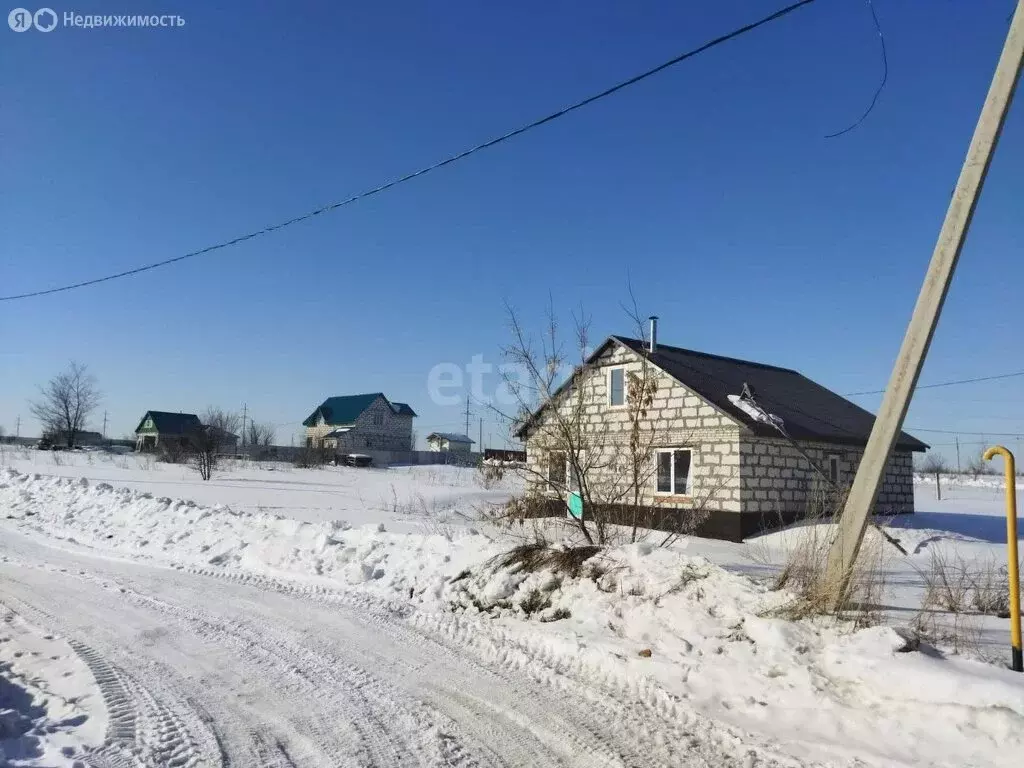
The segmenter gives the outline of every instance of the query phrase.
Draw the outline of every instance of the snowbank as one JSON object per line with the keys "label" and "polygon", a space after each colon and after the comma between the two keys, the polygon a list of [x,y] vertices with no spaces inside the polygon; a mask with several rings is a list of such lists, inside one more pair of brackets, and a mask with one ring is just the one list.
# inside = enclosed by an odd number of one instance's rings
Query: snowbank
{"label": "snowbank", "polygon": [[[474,648],[515,666],[519,658],[544,660],[555,676],[563,669],[633,691],[684,719],[696,712],[776,744],[778,756],[878,765],[1015,765],[1024,746],[1024,677],[990,665],[905,650],[906,642],[889,627],[857,631],[833,621],[786,621],[776,611],[791,598],[680,549],[662,549],[643,543],[603,550],[589,558],[555,557],[547,567],[529,568],[496,559],[513,545],[461,527],[442,535],[392,533],[379,524],[350,527],[343,522],[307,523],[272,515],[205,506],[73,479],[46,477],[4,470],[0,472],[0,518],[21,530],[131,557],[225,573],[254,572],[374,595],[407,609],[410,622],[432,631],[455,632]],[[524,664],[523,670],[535,675],[536,665]]]}

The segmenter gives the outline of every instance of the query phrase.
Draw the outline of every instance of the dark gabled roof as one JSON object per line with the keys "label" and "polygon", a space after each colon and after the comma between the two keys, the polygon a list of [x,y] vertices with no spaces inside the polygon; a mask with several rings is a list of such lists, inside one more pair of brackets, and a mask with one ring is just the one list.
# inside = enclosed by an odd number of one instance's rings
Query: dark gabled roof
{"label": "dark gabled roof", "polygon": [[[599,357],[610,344],[620,344],[639,354],[646,355],[652,363],[758,436],[779,438],[780,434],[773,426],[756,420],[729,400],[730,395],[739,396],[745,383],[752,389],[757,402],[767,411],[782,418],[787,432],[793,439],[865,445],[876,417],[870,412],[805,377],[795,370],[659,344],[654,353],[648,353],[646,341],[612,335],[587,359],[588,364]],[[925,451],[929,446],[902,431],[896,445],[904,450]],[[525,437],[539,410],[516,432],[517,436]]]}
{"label": "dark gabled roof", "polygon": [[427,442],[435,438],[449,441],[450,442],[459,442],[472,444],[476,442],[466,435],[457,433],[438,432],[434,432],[426,437]]}
{"label": "dark gabled roof", "polygon": [[140,421],[135,431],[140,431],[147,417],[152,419],[157,432],[167,434],[184,434],[200,427],[201,423],[198,417],[194,414],[157,411],[150,410],[146,412]]}
{"label": "dark gabled roof", "polygon": [[[756,401],[767,411],[782,418],[787,432],[795,439],[865,445],[876,417],[870,412],[791,369],[710,354],[659,344],[648,358],[657,366],[759,436],[776,437],[780,434],[774,427],[754,419],[729,400],[728,395],[740,395],[744,384],[752,388]],[[897,439],[897,447],[924,452],[929,446],[902,431]],[[640,340],[614,336],[609,338],[641,354],[646,352],[646,343]]]}
{"label": "dark gabled roof", "polygon": [[344,426],[354,424],[361,414],[379,398],[383,398],[388,405],[396,415],[405,415],[414,416],[418,415],[405,403],[391,403],[382,392],[333,397],[327,399],[308,417],[302,422],[305,427],[313,426],[319,415],[323,415],[325,423],[332,426]]}
{"label": "dark gabled roof", "polygon": [[394,412],[398,415],[406,415],[415,417],[417,415],[413,409],[408,404],[404,403],[392,402],[391,405]]}

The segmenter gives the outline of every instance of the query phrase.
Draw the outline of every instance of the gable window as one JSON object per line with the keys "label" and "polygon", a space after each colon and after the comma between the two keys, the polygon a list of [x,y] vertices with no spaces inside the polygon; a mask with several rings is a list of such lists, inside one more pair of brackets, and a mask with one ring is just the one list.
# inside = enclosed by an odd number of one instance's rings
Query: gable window
{"label": "gable window", "polygon": [[373,424],[376,426],[382,426],[384,422],[384,415],[381,413],[375,413],[373,416]]}
{"label": "gable window", "polygon": [[656,451],[655,455],[656,463],[656,494],[689,495],[690,491],[690,474],[692,454],[690,449],[666,449]]}
{"label": "gable window", "polygon": [[548,458],[547,477],[549,482],[554,485],[561,486],[565,485],[567,476],[567,454],[563,451],[551,451]]}
{"label": "gable window", "polygon": [[610,368],[608,376],[608,385],[609,397],[608,401],[610,406],[620,406],[624,405],[626,401],[625,378],[625,368]]}
{"label": "gable window", "polygon": [[832,483],[837,484],[840,482],[840,465],[839,467],[840,457],[836,454],[832,454],[828,456],[828,476]]}

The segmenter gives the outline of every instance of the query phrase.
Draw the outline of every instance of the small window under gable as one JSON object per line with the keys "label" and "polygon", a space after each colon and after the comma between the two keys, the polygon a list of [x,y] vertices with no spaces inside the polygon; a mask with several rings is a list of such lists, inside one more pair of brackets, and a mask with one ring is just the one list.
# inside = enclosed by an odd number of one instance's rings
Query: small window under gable
{"label": "small window under gable", "polygon": [[384,417],[383,413],[378,413],[373,414],[373,424],[376,426],[382,426],[384,422]]}
{"label": "small window under gable", "polygon": [[626,370],[622,367],[618,367],[609,369],[608,380],[608,387],[609,395],[608,402],[610,406],[623,406],[626,402]]}

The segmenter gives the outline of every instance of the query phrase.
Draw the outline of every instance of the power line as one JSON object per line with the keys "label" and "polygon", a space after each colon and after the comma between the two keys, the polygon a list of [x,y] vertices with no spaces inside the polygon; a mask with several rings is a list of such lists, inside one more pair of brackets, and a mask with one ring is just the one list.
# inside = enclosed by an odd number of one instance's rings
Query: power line
{"label": "power line", "polygon": [[866,0],[868,5],[879,40],[883,69],[881,80],[866,111],[853,123],[844,129],[834,133],[826,135],[825,138],[836,138],[849,132],[861,125],[874,109],[879,97],[887,82],[888,72],[888,64],[885,40],[872,0]]}
{"label": "power line", "polygon": [[977,431],[956,430],[923,428],[915,427],[904,427],[905,430],[909,430],[917,432],[927,432],[943,434],[964,435],[972,435],[1002,437],[1020,437],[1024,431],[1006,433],[1005,432]]}
{"label": "power line", "polygon": [[[1002,379],[1024,376],[1024,371],[1009,373],[990,376],[951,381],[925,385],[919,385],[914,389],[917,390],[943,387]],[[847,393],[843,396],[847,397],[875,394],[881,394],[886,391],[882,388],[881,390],[863,391]]]}
{"label": "power line", "polygon": [[239,237],[171,258],[101,277],[52,288],[0,297],[0,301],[11,301],[67,291],[138,274],[235,245],[296,224],[372,196],[463,159],[473,154],[500,144],[631,86],[679,63],[787,15],[816,0],[799,0],[763,18],[715,38],[650,69],[534,121],[433,164],[422,168],[345,199]]}

